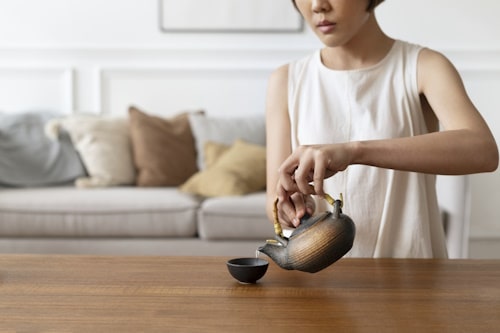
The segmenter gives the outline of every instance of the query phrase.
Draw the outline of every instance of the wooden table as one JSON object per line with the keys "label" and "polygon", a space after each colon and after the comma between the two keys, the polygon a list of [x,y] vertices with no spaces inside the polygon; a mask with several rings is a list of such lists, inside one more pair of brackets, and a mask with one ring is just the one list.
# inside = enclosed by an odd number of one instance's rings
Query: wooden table
{"label": "wooden table", "polygon": [[228,273],[225,263],[228,258],[216,257],[157,257],[0,255],[0,332],[272,332],[482,332],[500,332],[500,260],[433,260],[343,259],[321,272],[314,274],[283,270],[271,262],[267,274],[255,285],[238,284]]}

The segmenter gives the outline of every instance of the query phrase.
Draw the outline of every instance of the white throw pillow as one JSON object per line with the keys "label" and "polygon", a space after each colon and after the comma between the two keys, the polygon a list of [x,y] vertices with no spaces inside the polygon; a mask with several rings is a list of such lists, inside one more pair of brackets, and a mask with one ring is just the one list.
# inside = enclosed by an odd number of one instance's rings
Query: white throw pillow
{"label": "white throw pillow", "polygon": [[232,145],[235,141],[239,139],[249,143],[265,146],[266,137],[265,130],[265,116],[229,117],[216,117],[206,116],[202,114],[190,114],[189,119],[191,130],[194,136],[197,153],[197,164],[200,171],[205,169],[204,147],[206,142],[211,141],[228,145]]}
{"label": "white throw pillow", "polygon": [[46,134],[52,137],[57,137],[60,126],[68,132],[75,147],[79,153],[87,171],[89,177],[78,178],[74,184],[78,187],[99,187],[134,184],[136,176],[133,161],[128,122],[127,118],[118,118],[114,117],[84,114],[77,114],[66,117],[52,120],[46,125]]}

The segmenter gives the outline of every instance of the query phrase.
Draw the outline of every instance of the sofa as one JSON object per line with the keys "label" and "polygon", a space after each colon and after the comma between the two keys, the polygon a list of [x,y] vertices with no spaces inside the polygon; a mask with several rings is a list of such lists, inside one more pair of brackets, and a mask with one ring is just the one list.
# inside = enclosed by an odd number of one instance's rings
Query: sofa
{"label": "sofa", "polygon": [[86,189],[78,189],[72,186],[29,188],[7,188],[0,191],[0,253],[118,254],[135,255],[207,255],[254,256],[257,247],[265,242],[266,238],[272,237],[273,229],[265,214],[265,193],[261,192],[238,196],[219,197],[204,199],[181,192],[176,187],[142,188],[129,186]]}
{"label": "sofa", "polygon": [[[254,256],[256,248],[274,235],[273,227],[266,215],[265,172],[265,128],[263,117],[226,119],[210,117],[201,112],[192,112],[169,118],[152,116],[131,106],[129,119],[114,119],[98,116],[60,116],[40,113],[1,119],[0,172],[0,253],[116,254],[123,255],[201,255]],[[450,258],[466,258],[468,253],[470,202],[468,177],[439,176],[437,184],[439,202],[443,213]]]}
{"label": "sofa", "polygon": [[229,118],[211,117],[199,110],[184,112],[169,116],[152,115],[131,105],[128,117],[116,117],[87,114],[62,115],[48,112],[29,112],[21,115],[1,114],[0,136],[4,139],[0,149],[3,158],[0,164],[0,253],[44,253],[158,255],[207,255],[254,256],[257,247],[273,236],[273,228],[265,213],[265,130],[264,117]]}

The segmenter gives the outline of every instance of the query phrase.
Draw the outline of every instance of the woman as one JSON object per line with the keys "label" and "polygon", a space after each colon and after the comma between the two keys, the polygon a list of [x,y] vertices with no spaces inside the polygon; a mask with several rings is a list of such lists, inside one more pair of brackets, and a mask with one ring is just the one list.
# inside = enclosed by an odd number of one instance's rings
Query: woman
{"label": "woman", "polygon": [[435,174],[455,175],[494,171],[498,165],[497,145],[487,125],[467,95],[458,72],[445,56],[435,51],[388,37],[381,29],[374,14],[374,9],[382,0],[295,0],[294,4],[325,47],[310,55],[279,68],[270,77],[266,104],[268,167],[268,214],[271,219],[274,201],[278,197],[278,218],[284,227],[297,227],[303,214],[324,211],[322,196],[325,192],[337,198],[342,192],[344,200],[343,211],[353,219],[357,227],[356,239],[350,255],[361,257],[447,257],[445,239],[438,208],[435,186]]}

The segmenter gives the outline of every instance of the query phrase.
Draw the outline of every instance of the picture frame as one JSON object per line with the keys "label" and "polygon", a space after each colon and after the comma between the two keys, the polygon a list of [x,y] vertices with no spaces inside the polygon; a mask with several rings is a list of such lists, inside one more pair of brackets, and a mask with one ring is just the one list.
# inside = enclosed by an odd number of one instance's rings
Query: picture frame
{"label": "picture frame", "polygon": [[159,0],[159,17],[160,31],[168,33],[296,33],[303,31],[303,19],[290,0],[164,0]]}

